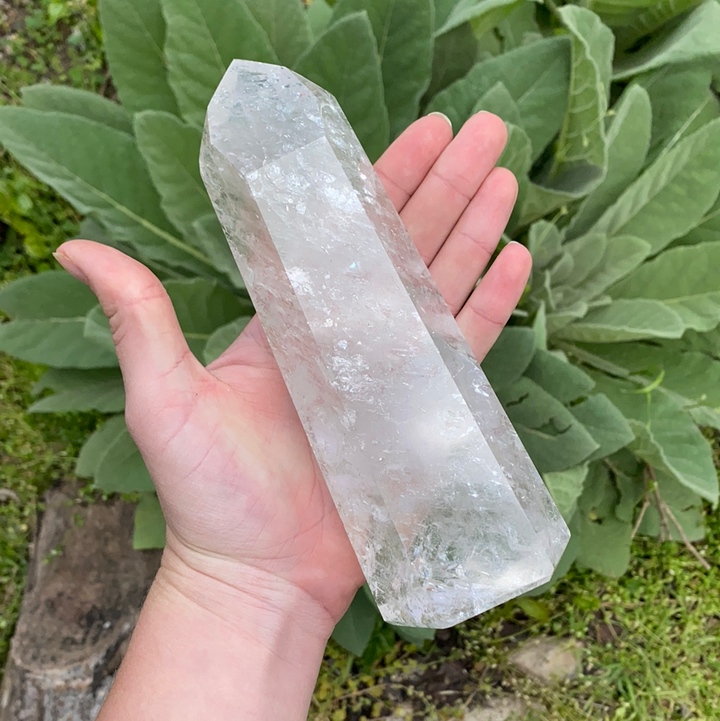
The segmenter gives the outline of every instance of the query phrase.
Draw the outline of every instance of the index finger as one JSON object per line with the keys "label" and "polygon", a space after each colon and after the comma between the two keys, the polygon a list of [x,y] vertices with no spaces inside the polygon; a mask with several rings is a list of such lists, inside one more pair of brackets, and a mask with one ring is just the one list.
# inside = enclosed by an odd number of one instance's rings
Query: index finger
{"label": "index finger", "polygon": [[375,168],[396,210],[400,212],[408,200],[420,185],[442,152],[454,137],[450,121],[441,113],[431,113],[410,125],[390,146],[376,163]]}

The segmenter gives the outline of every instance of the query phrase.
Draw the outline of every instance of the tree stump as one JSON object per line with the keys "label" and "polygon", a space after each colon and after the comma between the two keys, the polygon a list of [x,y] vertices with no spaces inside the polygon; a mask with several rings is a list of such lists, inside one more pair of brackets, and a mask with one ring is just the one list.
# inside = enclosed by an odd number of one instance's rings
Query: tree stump
{"label": "tree stump", "polygon": [[119,501],[77,507],[66,493],[54,490],[46,497],[46,508],[29,573],[19,621],[12,644],[0,696],[0,721],[90,721],[95,719],[112,682],[112,678],[126,648],[139,611],[159,564],[160,552],[137,552],[132,549],[133,505]]}

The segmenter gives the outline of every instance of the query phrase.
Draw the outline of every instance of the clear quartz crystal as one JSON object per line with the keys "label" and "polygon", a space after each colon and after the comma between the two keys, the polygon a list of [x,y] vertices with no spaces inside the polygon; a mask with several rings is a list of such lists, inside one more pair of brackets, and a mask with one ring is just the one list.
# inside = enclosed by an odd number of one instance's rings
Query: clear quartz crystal
{"label": "clear quartz crystal", "polygon": [[201,173],[320,467],[383,617],[393,624],[446,628],[549,581],[569,538],[568,529],[450,313],[335,98],[286,68],[237,60],[229,68],[209,105],[201,154]]}

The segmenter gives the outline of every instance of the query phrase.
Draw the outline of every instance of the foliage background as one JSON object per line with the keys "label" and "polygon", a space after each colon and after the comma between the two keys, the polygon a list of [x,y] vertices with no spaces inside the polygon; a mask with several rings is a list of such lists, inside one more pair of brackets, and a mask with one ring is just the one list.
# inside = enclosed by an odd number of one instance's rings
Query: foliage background
{"label": "foliage background", "polygon": [[[720,279],[716,270],[720,245],[718,68],[720,64],[719,2],[589,2],[565,4],[499,1],[392,2],[340,0],[334,9],[317,0],[305,11],[296,3],[235,2],[221,17],[193,0],[104,0],[99,10],[111,75],[125,109],[96,95],[43,85],[22,92],[24,106],[0,110],[0,140],[19,162],[67,198],[86,219],[81,234],[112,242],[147,262],[165,281],[195,351],[205,361],[217,355],[244,323],[249,306],[196,173],[197,148],[204,107],[227,62],[236,56],[290,63],[336,94],[372,157],[418,114],[441,109],[458,125],[479,108],[498,112],[510,126],[510,143],[502,162],[519,176],[522,198],[507,235],[526,243],[535,257],[535,274],[517,315],[484,367],[575,534],[565,561],[619,576],[628,567],[633,534],[698,541],[704,535],[705,504],[718,501],[710,445],[697,426],[718,426]],[[49,272],[10,283],[0,293],[0,306],[13,320],[0,327],[0,348],[24,360],[50,366],[37,385],[33,412],[122,412],[122,388],[103,319],[92,297],[61,273]],[[77,470],[105,491],[141,492],[136,538],[138,548],[163,542],[162,520],[152,487],[119,414],[96,431],[80,455]],[[4,166],[3,214],[32,256],[42,258],[72,226],[76,215],[64,206],[39,225],[45,189],[11,163]],[[376,626],[375,613],[362,593],[336,634],[351,649],[362,651]],[[66,79],[74,84],[114,94],[100,62],[80,59]],[[43,26],[61,28],[74,3],[43,3]],[[99,39],[100,27],[91,13],[78,37]],[[41,71],[13,67],[14,79]]]}

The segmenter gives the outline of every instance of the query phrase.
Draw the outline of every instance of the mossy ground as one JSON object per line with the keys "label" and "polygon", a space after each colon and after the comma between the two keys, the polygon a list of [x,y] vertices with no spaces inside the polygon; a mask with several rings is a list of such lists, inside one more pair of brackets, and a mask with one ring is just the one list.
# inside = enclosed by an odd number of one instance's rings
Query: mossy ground
{"label": "mossy ground", "polygon": [[[316,721],[389,717],[397,709],[414,710],[415,718],[448,719],[498,693],[513,693],[526,698],[539,718],[551,721],[583,721],[587,719],[621,719],[631,721],[720,718],[717,684],[720,679],[720,515],[710,517],[708,539],[699,546],[712,568],[706,572],[680,544],[637,540],[632,567],[624,578],[614,581],[575,569],[547,596],[505,606],[439,636],[424,650],[397,641],[389,630],[378,630],[364,659],[355,659],[333,643],[329,645],[310,713]],[[71,473],[73,459],[96,418],[88,415],[26,416],[25,410],[39,369],[0,355],[0,669],[3,663],[18,610],[40,497],[50,485]],[[96,7],[92,0],[16,0],[0,8],[0,103],[17,102],[21,86],[48,79],[94,90],[107,89],[109,81],[102,59]],[[0,283],[55,266],[50,252],[76,229],[77,218],[70,207],[0,153]],[[582,672],[577,679],[556,687],[543,687],[521,676],[508,664],[508,653],[521,641],[541,633],[578,639],[582,648]]]}

